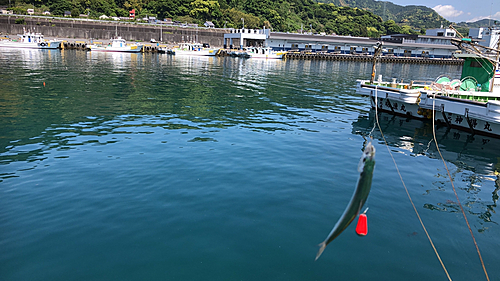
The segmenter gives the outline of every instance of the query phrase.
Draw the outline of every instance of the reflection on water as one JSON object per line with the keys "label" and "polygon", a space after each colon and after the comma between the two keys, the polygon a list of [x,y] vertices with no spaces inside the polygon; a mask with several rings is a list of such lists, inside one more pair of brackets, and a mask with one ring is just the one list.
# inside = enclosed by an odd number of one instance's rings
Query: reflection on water
{"label": "reflection on water", "polygon": [[[500,145],[500,140],[484,136],[472,135],[466,132],[448,128],[444,126],[438,126],[436,129],[436,138],[442,154],[446,161],[450,162],[463,169],[475,172],[482,175],[495,176],[500,173],[500,166],[498,148]],[[384,135],[389,145],[408,151],[415,157],[421,156],[425,156],[433,158],[440,158],[433,140],[432,123],[418,120],[414,120],[385,113],[379,113],[379,121]],[[375,119],[375,111],[371,110],[369,116],[360,116],[358,120],[353,123],[353,133],[367,135],[371,132]],[[384,141],[376,128],[372,135],[381,141]]]}
{"label": "reflection on water", "polygon": [[133,53],[111,52],[93,52],[89,51],[85,53],[89,64],[94,66],[101,64],[111,64],[113,71],[125,71],[131,67],[136,67],[140,66],[144,59],[144,55],[141,53]]}
{"label": "reflection on water", "polygon": [[[498,194],[500,187],[500,156],[499,152],[500,140],[484,136],[472,135],[465,132],[440,126],[435,131],[440,150],[445,161],[453,164],[451,174],[455,182],[460,181],[466,183],[462,188],[468,195],[467,199],[462,203],[470,214],[477,216],[484,222],[490,222],[491,212],[495,212],[497,206]],[[434,159],[440,159],[433,137],[432,123],[396,116],[386,113],[379,113],[379,122],[384,136],[389,146],[405,152],[414,157],[428,157]],[[376,122],[375,111],[371,110],[367,116],[363,115],[359,117],[357,121],[353,122],[353,133],[377,139],[381,143],[385,143],[378,128],[372,131]],[[423,206],[428,209],[449,212],[460,212],[458,204],[452,200],[433,204],[428,203]],[[446,171],[440,171],[435,175],[437,179],[427,191],[429,194],[433,190],[443,190],[451,188]],[[495,189],[491,191],[489,198],[478,198],[484,181],[495,181]]]}
{"label": "reflection on water", "polygon": [[[314,261],[318,243],[343,211],[358,177],[356,170],[363,142],[373,125],[373,116],[367,116],[369,100],[355,94],[355,79],[370,77],[370,63],[293,60],[246,60],[231,58],[178,57],[158,54],[110,54],[66,50],[55,52],[24,52],[15,50],[0,53],[0,108],[0,246],[0,271],[5,280],[63,280],[69,276],[83,280],[108,279],[131,280],[231,280],[235,279],[310,280],[433,280],[443,274],[422,234],[407,201],[399,186],[388,153],[377,142],[377,163],[370,196],[371,234],[360,240],[350,228],[332,244],[320,263]],[[437,157],[427,124],[383,117],[383,125],[404,176],[411,182],[415,200],[424,215],[430,230],[435,233],[448,232],[434,238],[446,259],[452,259],[450,271],[472,281],[479,274],[467,231],[462,225],[442,166]],[[460,195],[472,218],[479,245],[498,245],[496,204],[499,180],[493,175],[499,170],[494,148],[497,142],[455,131],[443,132],[441,127],[439,141],[450,164]],[[434,77],[444,70],[454,73],[456,67],[381,64],[377,72],[387,77],[400,73],[407,79]],[[486,249],[484,259],[493,262],[499,259],[497,251]],[[364,271],[351,261],[359,259],[361,253],[366,261]],[[499,269],[491,268],[496,277]]]}

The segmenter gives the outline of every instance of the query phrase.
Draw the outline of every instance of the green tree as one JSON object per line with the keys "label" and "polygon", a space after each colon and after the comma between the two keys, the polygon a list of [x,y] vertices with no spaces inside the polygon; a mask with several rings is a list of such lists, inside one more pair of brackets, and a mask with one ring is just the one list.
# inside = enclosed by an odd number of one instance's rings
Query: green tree
{"label": "green tree", "polygon": [[247,14],[234,8],[231,8],[231,9],[223,11],[223,16],[228,19],[228,22],[230,22],[230,26],[227,27],[241,28],[243,25],[243,21],[240,19],[244,19],[245,27],[251,29],[258,28],[261,26],[260,22],[260,18],[257,17],[249,14]]}
{"label": "green tree", "polygon": [[70,11],[73,7],[72,3],[67,0],[51,0],[49,3],[49,8],[51,13],[55,15],[64,15],[65,10],[66,11]]}
{"label": "green tree", "polygon": [[80,13],[79,9],[75,7],[76,8],[71,9],[71,17],[78,17]]}
{"label": "green tree", "polygon": [[389,20],[385,22],[384,21],[384,26],[387,34],[397,34],[402,33],[402,31],[401,27],[394,22],[394,20]]}
{"label": "green tree", "polygon": [[217,18],[221,16],[220,7],[219,3],[217,1],[211,0],[194,0],[194,1],[190,3],[191,8],[190,15],[191,15],[198,19],[203,20],[211,20],[215,18]]}

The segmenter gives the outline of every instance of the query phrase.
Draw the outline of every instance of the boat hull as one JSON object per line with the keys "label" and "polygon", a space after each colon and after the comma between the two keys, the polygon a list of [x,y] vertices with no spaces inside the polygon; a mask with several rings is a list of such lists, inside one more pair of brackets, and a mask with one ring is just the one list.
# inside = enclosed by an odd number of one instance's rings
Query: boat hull
{"label": "boat hull", "polygon": [[417,91],[404,91],[397,89],[386,87],[380,87],[366,84],[366,81],[362,80],[358,80],[357,87],[357,93],[366,96],[370,97],[371,105],[374,109],[375,107],[379,110],[401,116],[408,116],[420,119],[426,118],[425,116],[419,113],[419,109],[418,102],[421,94]]}
{"label": "boat hull", "polygon": [[101,52],[122,52],[133,53],[137,53],[141,52],[142,48],[142,46],[134,46],[116,47],[112,47],[110,46],[104,47],[92,45],[90,45],[87,47],[90,51]]}
{"label": "boat hull", "polygon": [[435,119],[438,122],[443,123],[452,128],[458,128],[476,134],[496,136],[500,137],[500,101],[492,101],[484,102],[461,99],[438,95],[431,92],[423,92],[421,98],[419,105],[423,110],[434,111]]}
{"label": "boat hull", "polygon": [[357,85],[357,93],[365,96],[369,96],[371,101],[371,106],[381,111],[400,116],[405,116],[418,119],[430,120],[434,117],[435,122],[443,124],[450,127],[466,131],[471,133],[497,137],[500,137],[500,101],[495,100],[483,101],[476,101],[446,96],[439,92],[421,89],[403,89],[373,85],[369,85],[368,80],[358,80]]}
{"label": "boat hull", "polygon": [[50,41],[38,43],[32,42],[34,43],[16,42],[8,40],[2,40],[4,41],[0,41],[0,47],[6,48],[23,49],[56,49],[60,48],[61,41]]}
{"label": "boat hull", "polygon": [[257,59],[281,59],[283,58],[283,54],[250,54],[250,58]]}
{"label": "boat hull", "polygon": [[216,55],[218,50],[213,49],[207,50],[194,51],[180,50],[174,50],[176,49],[172,50],[172,54],[176,55],[177,56],[214,56]]}

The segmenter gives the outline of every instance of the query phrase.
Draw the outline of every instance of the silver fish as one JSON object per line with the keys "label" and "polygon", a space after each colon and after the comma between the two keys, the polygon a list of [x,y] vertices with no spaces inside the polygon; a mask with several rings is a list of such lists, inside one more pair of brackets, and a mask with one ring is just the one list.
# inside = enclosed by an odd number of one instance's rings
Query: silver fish
{"label": "silver fish", "polygon": [[320,248],[316,256],[315,261],[319,258],[325,249],[327,245],[343,232],[351,223],[359,213],[366,201],[370,191],[375,163],[374,156],[375,158],[375,149],[370,141],[367,145],[360,160],[360,163],[358,167],[360,174],[356,188],[348,205],[343,214],[324,241],[319,244]]}

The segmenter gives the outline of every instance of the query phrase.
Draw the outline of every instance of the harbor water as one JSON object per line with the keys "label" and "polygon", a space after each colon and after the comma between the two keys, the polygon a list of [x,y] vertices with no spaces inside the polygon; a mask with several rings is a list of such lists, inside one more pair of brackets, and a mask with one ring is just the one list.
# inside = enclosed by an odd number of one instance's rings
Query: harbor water
{"label": "harbor water", "polygon": [[[0,63],[0,280],[376,280],[448,280],[443,269],[417,217],[398,174],[398,169],[419,214],[452,280],[487,280],[458,201],[462,204],[491,280],[500,276],[500,232],[498,206],[500,141],[440,127],[435,131],[439,147],[453,180],[458,200],[432,137],[431,123],[379,114],[380,129],[372,130],[376,119],[368,98],[356,94],[356,79],[369,79],[372,64],[346,61],[248,60],[235,58],[181,57],[157,54],[94,53],[79,51],[1,50]],[[322,256],[315,262],[319,242],[324,240],[348,204],[358,178],[358,165],[364,145],[371,138],[376,150],[376,163],[371,192],[368,198],[368,236],[356,236],[353,224],[328,246]],[[462,67],[441,65],[379,64],[377,73],[388,79],[420,80],[434,79],[444,72],[458,78]]]}

